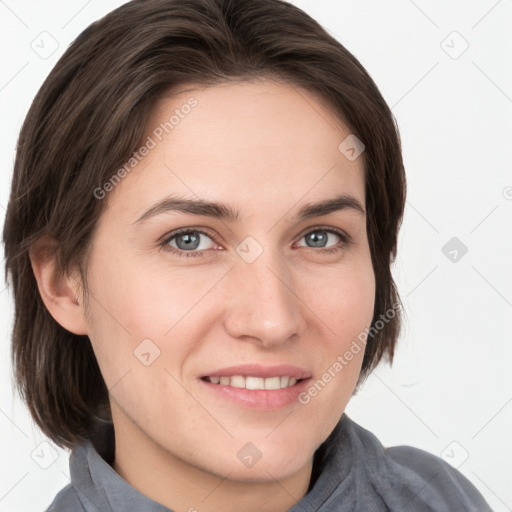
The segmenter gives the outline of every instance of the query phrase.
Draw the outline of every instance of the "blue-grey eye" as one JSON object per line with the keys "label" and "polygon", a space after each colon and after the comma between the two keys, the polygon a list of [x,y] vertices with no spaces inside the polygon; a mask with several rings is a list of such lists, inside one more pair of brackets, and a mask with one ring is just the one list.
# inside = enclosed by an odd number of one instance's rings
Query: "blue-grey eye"
{"label": "blue-grey eye", "polygon": [[190,249],[195,249],[199,246],[200,240],[200,235],[193,233],[183,233],[185,234],[180,234],[176,236],[175,240],[178,247],[183,250]]}
{"label": "blue-grey eye", "polygon": [[305,237],[308,242],[311,242],[311,247],[324,247],[328,240],[328,236],[326,231],[324,230],[318,230],[307,234]]}
{"label": "blue-grey eye", "polygon": [[[211,238],[206,234],[200,231],[182,231],[184,232],[177,233],[171,236],[167,241],[168,244],[177,249],[190,252],[190,251],[201,250],[209,249],[208,244],[208,238],[211,242]],[[206,240],[206,246],[204,241],[202,240]]]}
{"label": "blue-grey eye", "polygon": [[311,231],[304,235],[301,239],[305,240],[307,245],[305,246],[312,248],[326,248],[330,236],[335,238],[331,238],[331,246],[336,244],[339,240],[343,240],[342,235],[333,230],[323,229],[317,229]]}

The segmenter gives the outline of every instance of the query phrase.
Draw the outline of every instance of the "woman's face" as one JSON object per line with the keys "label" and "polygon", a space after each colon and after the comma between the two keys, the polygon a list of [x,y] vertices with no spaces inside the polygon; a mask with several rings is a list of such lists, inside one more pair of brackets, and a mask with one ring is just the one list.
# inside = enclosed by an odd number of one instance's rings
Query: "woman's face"
{"label": "woman's face", "polygon": [[[89,271],[90,302],[88,332],[110,395],[118,446],[145,445],[153,456],[233,480],[261,482],[288,477],[305,466],[339,420],[358,380],[364,350],[354,351],[352,360],[340,368],[336,363],[371,323],[374,305],[375,283],[366,231],[363,160],[343,142],[350,134],[317,99],[303,90],[270,81],[226,84],[205,88],[193,88],[161,100],[153,111],[136,164],[107,196],[108,208],[100,219],[93,241]],[[349,201],[338,201],[337,208],[311,210],[311,205],[343,197]],[[190,201],[190,206],[172,210],[175,199]],[[285,377],[306,378],[294,384]],[[320,379],[316,392],[307,391]]]}

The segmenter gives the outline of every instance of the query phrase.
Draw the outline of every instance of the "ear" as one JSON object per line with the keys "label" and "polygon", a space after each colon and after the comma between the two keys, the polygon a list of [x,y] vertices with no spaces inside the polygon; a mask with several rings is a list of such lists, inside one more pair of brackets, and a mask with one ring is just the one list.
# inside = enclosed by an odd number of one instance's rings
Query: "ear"
{"label": "ear", "polygon": [[58,242],[52,237],[45,235],[39,239],[30,247],[29,254],[31,264],[42,300],[52,317],[63,327],[74,334],[81,335],[89,334],[84,312],[84,305],[78,302],[78,292],[80,284],[76,277],[69,275],[59,276],[57,272],[56,251],[58,251]]}

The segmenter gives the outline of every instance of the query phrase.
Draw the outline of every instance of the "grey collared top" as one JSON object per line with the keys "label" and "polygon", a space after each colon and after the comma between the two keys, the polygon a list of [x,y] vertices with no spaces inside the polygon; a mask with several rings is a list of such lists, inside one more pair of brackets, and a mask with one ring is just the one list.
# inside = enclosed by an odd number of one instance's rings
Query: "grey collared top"
{"label": "grey collared top", "polygon": [[[440,458],[422,450],[407,446],[385,448],[374,435],[354,422],[344,413],[330,436],[315,453],[312,475],[308,492],[287,512],[386,512],[390,511],[441,512],[446,511],[493,512],[476,488],[457,470]],[[73,448],[70,460],[71,484],[64,488],[55,498],[46,512],[172,512],[170,509],[143,495],[117,474],[105,459],[110,459],[103,451],[101,456],[90,442]]]}

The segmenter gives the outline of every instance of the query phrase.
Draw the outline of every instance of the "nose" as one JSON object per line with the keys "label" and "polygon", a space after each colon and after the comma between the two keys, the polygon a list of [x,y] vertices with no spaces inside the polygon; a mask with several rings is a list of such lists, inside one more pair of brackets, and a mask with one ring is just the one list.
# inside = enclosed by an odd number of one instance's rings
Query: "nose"
{"label": "nose", "polygon": [[305,329],[306,323],[303,313],[305,306],[298,293],[296,284],[288,267],[279,255],[265,249],[262,254],[253,262],[249,263],[241,259],[235,263],[235,267],[230,271],[230,289],[225,324],[226,331],[234,337],[270,348],[282,345],[293,337],[301,335]]}

